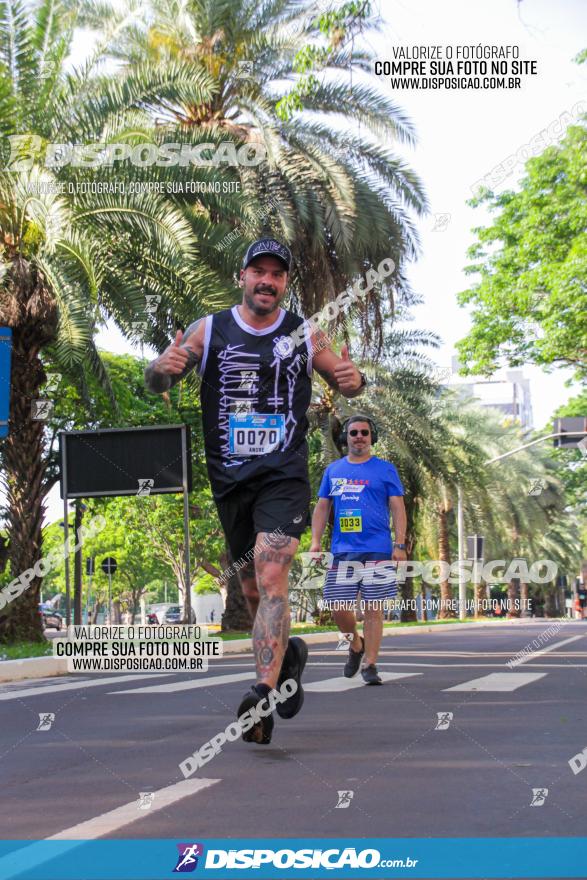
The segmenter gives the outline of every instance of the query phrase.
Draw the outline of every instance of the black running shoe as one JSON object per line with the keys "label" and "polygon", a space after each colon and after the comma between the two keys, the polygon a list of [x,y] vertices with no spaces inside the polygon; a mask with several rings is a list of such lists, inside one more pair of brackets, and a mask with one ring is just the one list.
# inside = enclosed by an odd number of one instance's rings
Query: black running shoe
{"label": "black running shoe", "polygon": [[[262,718],[259,722],[255,724],[248,730],[242,733],[242,739],[246,742],[254,742],[260,744],[270,744],[274,723],[273,715],[270,713]],[[267,700],[267,697],[253,685],[245,695],[239,706],[237,713],[238,720],[243,714]]]}
{"label": "black running shoe", "polygon": [[377,668],[374,664],[370,664],[362,669],[361,672],[363,679],[367,685],[382,685],[383,682],[378,673]]}
{"label": "black running shoe", "polygon": [[300,637],[291,637],[288,641],[288,646],[285,653],[277,685],[278,692],[282,684],[289,679],[295,680],[297,687],[297,691],[283,702],[277,704],[276,709],[279,716],[284,719],[292,719],[300,710],[304,701],[304,693],[301,681],[302,674],[307,661],[308,651],[306,643]]}
{"label": "black running shoe", "polygon": [[347,678],[352,678],[358,672],[365,648],[365,644],[362,636],[361,641],[362,646],[359,652],[354,651],[349,645],[348,658],[344,667],[344,676]]}

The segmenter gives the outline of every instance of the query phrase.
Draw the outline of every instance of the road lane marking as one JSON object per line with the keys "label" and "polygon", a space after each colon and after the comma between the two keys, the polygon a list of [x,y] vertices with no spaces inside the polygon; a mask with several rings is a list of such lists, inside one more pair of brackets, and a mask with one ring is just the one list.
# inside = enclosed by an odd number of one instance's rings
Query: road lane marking
{"label": "road lane marking", "polygon": [[[73,682],[66,682],[50,685],[43,685],[35,687],[25,688],[21,688],[17,690],[10,690],[0,693],[0,700],[25,699],[27,697],[72,690],[100,686],[111,686],[115,684],[136,680],[140,680],[151,677],[152,673],[146,673],[144,674],[122,676],[111,676],[107,678],[99,680],[95,679],[84,680]],[[171,674],[164,673],[166,678]]]}
{"label": "road lane marking", "polygon": [[49,854],[46,847],[42,841],[20,848],[16,851],[0,858],[0,876],[5,880],[21,876],[26,867],[27,873],[57,856],[68,853],[82,845],[85,840],[96,839],[141,819],[170,805],[181,799],[192,795],[221,781],[220,779],[192,779],[179,782],[156,791],[154,800],[148,811],[138,811],[138,798],[132,802],[62,831],[45,839],[52,841],[60,841],[61,845]]}
{"label": "road lane marking", "polygon": [[546,647],[542,649],[533,651],[529,654],[518,660],[517,661],[515,653],[511,658],[512,666],[519,666],[539,656],[553,651],[562,646],[582,638],[582,635],[578,635],[569,638]]}
{"label": "road lane marking", "polygon": [[[480,656],[487,657],[500,657],[509,658],[513,655],[511,651],[496,652],[484,651],[445,651],[423,650],[401,650],[400,648],[391,650],[381,650],[378,655],[379,657],[386,656],[404,656],[427,657],[450,657],[471,658]],[[348,652],[333,650],[324,650],[320,651],[312,652],[313,655],[324,656],[342,655],[345,656]]]}
{"label": "road lane marking", "polygon": [[[365,687],[365,683],[359,673],[356,677],[349,679],[340,676],[315,682],[303,683],[304,692],[322,693],[337,692],[345,691],[359,687]],[[423,673],[404,673],[380,672],[380,678],[385,682],[421,675]]]}
{"label": "road lane marking", "polygon": [[495,692],[510,692],[540,679],[547,675],[547,673],[523,673],[504,672],[500,673],[491,673],[485,676],[462,683],[458,685],[443,689],[445,691],[472,691]]}
{"label": "road lane marking", "polygon": [[73,826],[45,839],[48,840],[86,840],[100,838],[145,817],[168,807],[179,800],[193,795],[221,781],[220,779],[187,779],[155,791],[151,806],[147,812],[138,810],[139,798],[131,802]]}
{"label": "road lane marking", "polygon": [[[128,694],[169,693],[210,686],[229,684],[240,681],[251,679],[253,673],[249,671],[244,673],[238,673],[226,675],[212,676],[187,682],[178,682],[110,692],[114,695]],[[314,682],[304,683],[304,690],[308,692],[330,692],[343,691],[360,686],[365,686],[362,679],[359,675],[356,680],[347,679],[341,676]],[[423,674],[407,672],[389,673],[380,674],[384,681],[388,681]]]}
{"label": "road lane marking", "polygon": [[250,668],[247,672],[204,677],[188,681],[173,682],[165,684],[149,686],[124,690],[118,690],[110,693],[117,694],[129,694],[168,693],[177,692],[216,685],[228,684],[240,681],[248,680],[251,681],[254,677],[254,672]]}

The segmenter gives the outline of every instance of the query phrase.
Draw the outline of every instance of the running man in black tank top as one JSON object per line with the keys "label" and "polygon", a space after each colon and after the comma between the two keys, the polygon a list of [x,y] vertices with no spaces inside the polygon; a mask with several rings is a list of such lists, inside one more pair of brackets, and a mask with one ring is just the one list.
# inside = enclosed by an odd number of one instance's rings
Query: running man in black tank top
{"label": "running man in black tank top", "polygon": [[[248,248],[238,282],[243,291],[243,303],[195,322],[146,368],[145,377],[149,390],[162,393],[180,381],[194,367],[202,378],[200,392],[206,461],[213,494],[234,562],[239,562],[238,575],[253,622],[253,642],[258,681],[242,700],[237,713],[239,717],[253,707],[268,709],[267,695],[286,680],[295,680],[295,691],[276,708],[282,718],[292,718],[300,709],[304,698],[300,680],[308,652],[304,640],[289,637],[288,573],[302,534],[308,524],[310,492],[307,464],[307,410],[311,400],[311,371],[316,370],[332,388],[351,398],[360,393],[366,382],[343,346],[342,357],[333,352],[323,331],[313,329],[300,317],[279,307],[285,296],[291,262],[290,249],[272,239],[260,239]],[[274,717],[268,713],[242,734],[245,741],[270,743]]]}

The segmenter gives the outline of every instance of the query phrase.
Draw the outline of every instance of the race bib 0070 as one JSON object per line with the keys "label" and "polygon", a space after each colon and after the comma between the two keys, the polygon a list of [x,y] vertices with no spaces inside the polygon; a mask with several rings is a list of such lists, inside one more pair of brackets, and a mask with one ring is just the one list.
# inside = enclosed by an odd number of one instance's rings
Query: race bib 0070
{"label": "race bib 0070", "polygon": [[229,414],[229,450],[231,455],[244,456],[264,455],[278,449],[285,436],[285,415],[279,414],[239,413],[241,414]]}

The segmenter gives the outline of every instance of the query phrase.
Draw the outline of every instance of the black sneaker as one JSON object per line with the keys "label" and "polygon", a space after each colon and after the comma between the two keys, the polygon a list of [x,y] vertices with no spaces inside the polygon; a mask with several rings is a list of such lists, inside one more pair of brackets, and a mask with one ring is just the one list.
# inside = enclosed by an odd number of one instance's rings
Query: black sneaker
{"label": "black sneaker", "polygon": [[292,719],[300,710],[304,701],[304,693],[301,681],[301,676],[307,661],[308,651],[306,643],[300,637],[290,637],[288,642],[276,688],[279,692],[282,683],[289,679],[294,679],[297,685],[297,690],[283,702],[277,704],[276,709],[279,716],[284,719]]}
{"label": "black sneaker", "polygon": [[374,664],[370,664],[362,669],[361,672],[363,679],[367,685],[382,685],[383,682],[378,673],[377,668]]}
{"label": "black sneaker", "polygon": [[[270,744],[274,723],[273,716],[271,712],[245,732],[242,733],[242,739],[246,742],[254,742],[260,744]],[[263,692],[258,691],[256,686],[253,685],[242,700],[237,711],[237,719],[254,707],[264,703],[267,699]]]}
{"label": "black sneaker", "polygon": [[360,665],[365,649],[364,637],[361,637],[361,642],[362,646],[359,652],[354,651],[349,645],[348,658],[344,667],[344,676],[347,678],[351,678],[356,674],[359,669]]}

